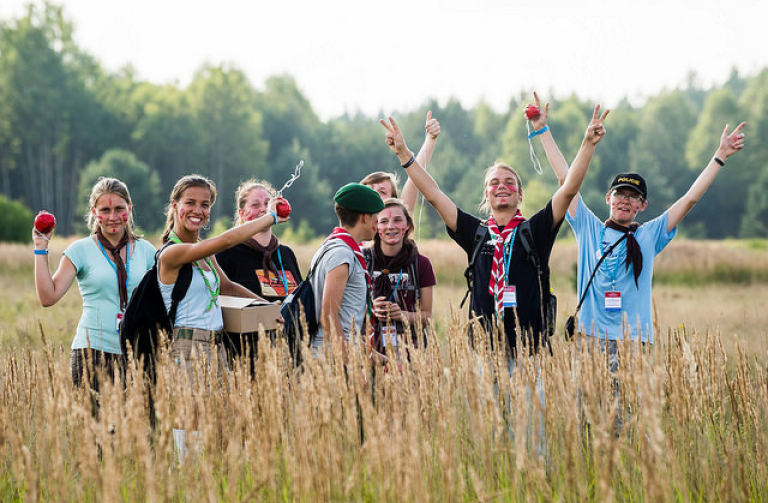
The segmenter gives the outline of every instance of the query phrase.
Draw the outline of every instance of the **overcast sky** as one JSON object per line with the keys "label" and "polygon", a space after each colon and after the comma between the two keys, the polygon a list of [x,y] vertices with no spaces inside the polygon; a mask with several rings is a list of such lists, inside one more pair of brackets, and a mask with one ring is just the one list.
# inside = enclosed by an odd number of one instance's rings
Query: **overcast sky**
{"label": "overcast sky", "polygon": [[[318,1],[172,0],[62,0],[67,18],[74,22],[76,42],[111,72],[131,63],[141,79],[157,83],[175,82],[185,87],[202,63],[228,63],[246,72],[255,88],[262,89],[267,76],[290,73],[322,119],[360,110],[369,115],[414,109],[433,97],[443,103],[452,96],[471,108],[482,98],[498,110],[505,110],[510,98],[535,89],[543,96],[565,97],[571,93],[612,106],[624,96],[637,103],[663,89],[684,85],[690,72],[695,71],[702,86],[721,85],[735,66],[742,75],[753,75],[768,65],[768,0],[739,0],[728,2],[705,0],[600,1],[596,0],[464,0]],[[0,21],[23,14],[26,0],[0,0]]]}

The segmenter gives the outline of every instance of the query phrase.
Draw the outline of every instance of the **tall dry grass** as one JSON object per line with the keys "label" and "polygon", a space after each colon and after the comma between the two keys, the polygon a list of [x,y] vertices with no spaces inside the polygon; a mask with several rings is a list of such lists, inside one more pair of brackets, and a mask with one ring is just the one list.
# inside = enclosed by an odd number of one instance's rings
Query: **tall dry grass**
{"label": "tall dry grass", "polygon": [[[71,387],[65,350],[3,352],[0,358],[0,429],[3,447],[0,498],[4,501],[716,501],[762,501],[768,493],[768,385],[766,369],[741,354],[730,372],[719,338],[675,330],[667,336],[662,350],[623,346],[620,371],[612,377],[601,355],[586,344],[556,342],[551,356],[521,359],[510,376],[504,358],[486,350],[486,343],[470,350],[460,320],[454,319],[442,344],[432,343],[425,352],[414,351],[400,372],[372,374],[366,351],[357,346],[345,366],[337,350],[315,359],[306,354],[304,367],[296,373],[282,349],[261,345],[254,380],[242,366],[233,368],[223,383],[204,365],[198,365],[194,394],[186,384],[184,374],[162,354],[154,394],[155,427],[151,427],[143,376],[129,371],[126,387],[105,383],[100,390],[98,420],[92,413],[89,392]],[[171,436],[174,427],[201,431],[200,449],[178,463]],[[539,381],[545,390],[546,403],[542,408],[535,391]],[[622,401],[614,400],[617,382]]]}

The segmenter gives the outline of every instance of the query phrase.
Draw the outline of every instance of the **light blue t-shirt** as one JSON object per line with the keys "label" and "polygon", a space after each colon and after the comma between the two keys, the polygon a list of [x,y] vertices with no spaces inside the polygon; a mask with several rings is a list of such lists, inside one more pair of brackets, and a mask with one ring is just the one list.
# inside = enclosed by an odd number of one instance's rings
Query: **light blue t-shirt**
{"label": "light blue t-shirt", "polygon": [[[586,334],[609,340],[622,340],[625,328],[629,330],[633,341],[640,337],[642,342],[653,343],[652,305],[651,300],[653,267],[655,256],[663,250],[676,235],[677,227],[667,233],[668,216],[666,212],[660,216],[640,226],[634,235],[641,248],[643,265],[636,287],[632,267],[626,268],[626,240],[619,244],[602,263],[587,293],[579,315],[579,329]],[[623,234],[605,226],[584,203],[579,194],[576,216],[565,215],[576,237],[579,249],[577,290],[579,300],[602,253],[617,241]],[[621,292],[621,310],[606,311],[606,292]]]}
{"label": "light blue t-shirt", "polygon": [[[72,344],[72,349],[80,349],[87,348],[115,354],[121,354],[118,330],[118,314],[120,310],[119,291],[117,281],[117,270],[93,235],[74,242],[67,247],[63,254],[71,261],[77,271],[76,278],[83,302],[83,312],[78,324],[76,335]],[[127,293],[129,298],[147,271],[153,267],[156,249],[147,240],[139,239],[129,246],[130,257],[126,264],[128,275]]]}
{"label": "light blue t-shirt", "polygon": [[[321,310],[326,276],[329,272],[346,263],[349,268],[348,277],[339,308],[339,318],[345,339],[350,342],[350,334],[353,330],[353,320],[358,331],[362,331],[366,314],[368,286],[364,270],[353,250],[339,239],[334,239],[322,245],[313,258],[311,265],[314,269],[311,279],[315,300],[315,310],[317,321],[321,321]],[[313,340],[313,348],[317,349],[324,346],[324,332],[321,325]],[[319,264],[314,264],[322,254],[322,258]],[[351,342],[356,343],[355,338]],[[328,250],[323,254],[324,249]]]}
{"label": "light blue t-shirt", "polygon": [[[213,271],[205,271],[193,266],[191,282],[184,298],[179,302],[173,327],[195,328],[205,330],[221,330],[223,326],[222,310],[218,302],[211,305],[211,293],[203,278],[203,274],[211,286],[215,290],[216,278]],[[172,291],[175,284],[163,284],[158,276],[158,281],[165,304],[166,310],[170,312]]]}

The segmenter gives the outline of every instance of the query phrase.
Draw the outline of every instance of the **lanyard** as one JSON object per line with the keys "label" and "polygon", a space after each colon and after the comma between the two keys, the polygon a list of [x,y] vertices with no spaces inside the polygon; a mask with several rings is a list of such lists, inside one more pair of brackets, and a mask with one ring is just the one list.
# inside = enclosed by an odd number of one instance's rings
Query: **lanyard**
{"label": "lanyard", "polygon": [[[212,309],[214,305],[218,305],[218,299],[220,292],[220,279],[215,267],[208,256],[203,259],[213,273],[215,281],[215,288],[212,287],[204,271],[197,260],[192,263],[201,275],[211,298],[211,299],[205,311],[207,313]],[[182,243],[181,239],[177,236],[175,232],[171,231],[169,238],[173,242],[178,244]]]}
{"label": "lanyard", "polygon": [[505,268],[505,272],[506,284],[509,285],[509,274],[511,262],[512,251],[515,238],[516,237],[517,227],[515,227],[512,232],[508,244],[504,242],[503,246],[502,251]]}
{"label": "lanyard", "polygon": [[284,287],[285,295],[289,295],[289,290],[287,281],[287,277],[284,268],[281,256],[280,248],[277,248],[277,254],[280,266],[280,271],[278,274],[282,282]]}
{"label": "lanyard", "polygon": [[397,282],[392,291],[388,300],[391,302],[394,298],[396,294],[402,278],[403,273],[403,269],[401,267],[399,274]]}
{"label": "lanyard", "polygon": [[[126,272],[126,291],[129,291],[128,284],[129,279],[130,275],[130,242],[126,242],[126,258],[125,262]],[[109,264],[117,276],[118,274],[116,266],[109,258],[101,242],[97,240],[102,253]],[[126,306],[121,305],[119,310],[124,311]]]}
{"label": "lanyard", "polygon": [[[604,262],[605,268],[605,273],[611,281],[611,285],[612,290],[615,290],[615,284],[619,271],[619,261],[620,251],[617,251],[614,257],[612,257],[613,265],[613,272],[610,271],[610,266],[608,257],[607,256]],[[606,226],[602,226],[599,243],[601,254],[605,253],[604,240]],[[626,248],[626,241],[620,245]],[[611,255],[613,255],[613,250],[611,250]]]}

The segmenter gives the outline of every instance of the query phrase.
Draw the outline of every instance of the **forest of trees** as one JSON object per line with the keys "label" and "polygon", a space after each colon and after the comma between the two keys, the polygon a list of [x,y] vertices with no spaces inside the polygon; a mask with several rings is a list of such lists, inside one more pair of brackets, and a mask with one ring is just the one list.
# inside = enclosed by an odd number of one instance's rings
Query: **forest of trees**
{"label": "forest of trees", "polygon": [[[301,158],[306,162],[300,180],[285,194],[294,207],[294,228],[300,225],[308,234],[325,234],[334,224],[331,197],[336,188],[376,170],[397,171],[397,162],[384,143],[379,117],[346,115],[321,122],[291,75],[272,76],[258,90],[236,66],[204,64],[185,89],[175,84],[158,85],[138,80],[130,66],[111,74],[74,42],[72,27],[61,7],[30,7],[24,18],[0,20],[0,220],[23,205],[31,215],[42,207],[57,215],[61,235],[82,232],[89,188],[100,175],[115,175],[127,182],[133,195],[135,220],[145,232],[154,232],[164,224],[164,206],[173,183],[184,174],[198,173],[211,177],[219,187],[219,200],[212,212],[212,220],[231,220],[234,190],[241,180],[257,176],[280,187]],[[694,238],[761,237],[768,235],[768,145],[765,141],[768,125],[768,73],[767,69],[746,78],[734,70],[721,87],[702,90],[692,74],[688,88],[662,91],[637,107],[626,102],[602,105],[613,109],[606,122],[608,133],[593,162],[581,193],[592,207],[599,210],[608,182],[619,171],[637,171],[648,180],[650,204],[642,219],[655,217],[681,195],[713,155],[724,125],[746,120],[747,148],[732,158],[681,228],[681,234]],[[460,206],[474,212],[480,199],[484,168],[499,158],[518,168],[523,177],[528,213],[543,206],[558,183],[537,146],[545,172],[536,175],[529,159],[523,108],[532,99],[529,93],[511,98],[507,110],[499,112],[482,103],[468,110],[456,99],[443,104],[428,100],[419,110],[382,111],[397,117],[413,150],[421,145],[426,110],[431,110],[443,128],[429,169],[443,188]],[[576,97],[542,97],[551,101],[549,124],[566,158],[575,156],[594,104]],[[444,235],[432,210],[421,216],[421,237]],[[11,238],[3,233],[6,226],[0,225],[0,240]],[[23,234],[28,240],[30,219]]]}

